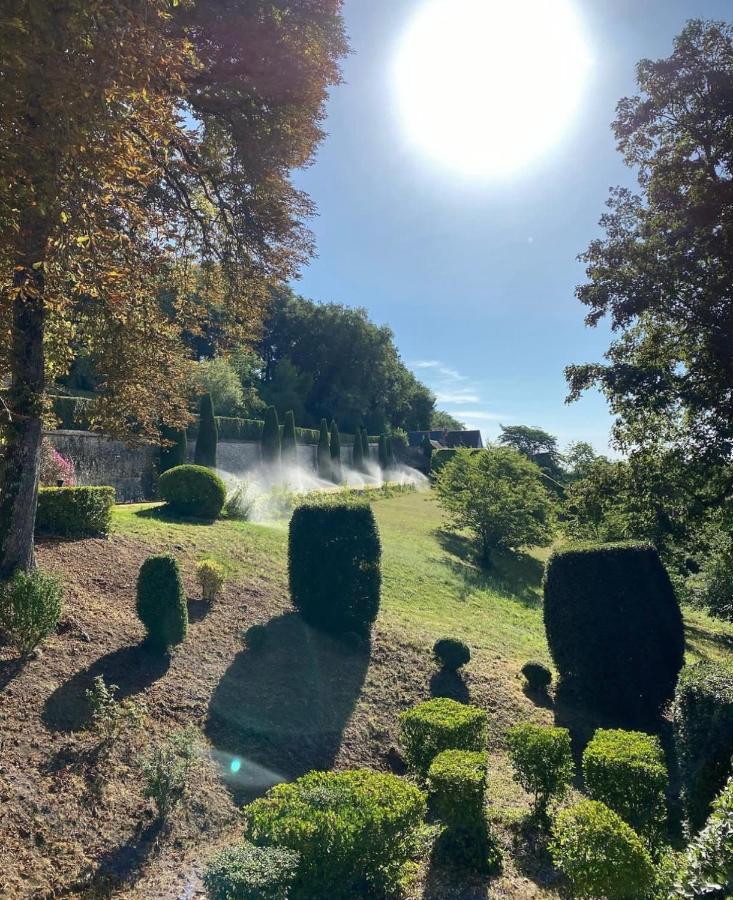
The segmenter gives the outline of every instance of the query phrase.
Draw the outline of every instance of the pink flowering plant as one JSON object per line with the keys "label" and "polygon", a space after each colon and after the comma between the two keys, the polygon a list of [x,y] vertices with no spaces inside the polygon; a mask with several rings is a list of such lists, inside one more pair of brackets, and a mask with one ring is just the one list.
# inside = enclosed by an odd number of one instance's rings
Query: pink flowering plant
{"label": "pink flowering plant", "polygon": [[65,486],[74,486],[76,482],[76,474],[73,462],[58,452],[52,445],[48,439],[44,438],[42,443],[40,469],[40,481],[43,486],[56,486],[61,480]]}

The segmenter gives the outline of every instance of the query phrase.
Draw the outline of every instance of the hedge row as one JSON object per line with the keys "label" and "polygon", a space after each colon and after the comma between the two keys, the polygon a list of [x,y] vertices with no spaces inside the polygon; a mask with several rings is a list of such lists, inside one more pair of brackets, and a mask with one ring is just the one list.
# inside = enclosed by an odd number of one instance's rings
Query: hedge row
{"label": "hedge row", "polygon": [[115,501],[115,489],[107,486],[87,486],[85,487],[45,487],[39,489],[35,528],[37,533],[72,538],[105,536],[109,533],[111,522],[111,511]]}

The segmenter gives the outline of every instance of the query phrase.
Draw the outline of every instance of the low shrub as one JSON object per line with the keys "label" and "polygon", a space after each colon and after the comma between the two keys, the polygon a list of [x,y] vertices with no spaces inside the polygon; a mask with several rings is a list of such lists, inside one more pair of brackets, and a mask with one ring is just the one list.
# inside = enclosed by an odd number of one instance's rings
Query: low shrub
{"label": "low shrub", "polygon": [[246,841],[238,845],[225,849],[212,858],[205,867],[203,879],[210,900],[288,900],[291,896],[291,889],[295,881],[300,857],[297,852],[277,847],[257,847]]}
{"label": "low shrub", "polygon": [[524,677],[528,688],[532,691],[539,693],[547,690],[552,683],[552,672],[543,664],[536,661],[529,661],[522,667],[521,672]]}
{"label": "low shrub", "polygon": [[368,635],[379,609],[381,584],[380,564],[381,548],[375,519],[370,506],[341,503],[337,505],[307,503],[296,509],[292,516],[289,535],[289,582],[293,603],[305,621],[317,628],[336,634],[352,632]]}
{"label": "low shrub", "polygon": [[405,757],[409,766],[422,776],[426,776],[433,760],[442,751],[451,749],[482,752],[486,748],[487,734],[487,715],[482,709],[460,703],[448,698],[436,698],[424,702],[401,714],[400,719],[402,744],[405,750]]}
{"label": "low shrub", "polygon": [[643,720],[657,714],[662,704],[672,697],[684,654],[684,633],[681,613],[672,585],[655,549],[649,544],[629,544],[586,545],[554,552],[548,562],[545,577],[544,617],[549,647],[563,687],[571,687],[592,706],[608,714],[634,720]]}
{"label": "low shrub", "polygon": [[101,740],[103,744],[113,744],[124,732],[134,730],[141,726],[147,711],[143,703],[128,699],[119,702],[115,697],[119,690],[117,685],[107,685],[102,674],[95,677],[93,687],[85,692],[90,711],[90,728]]}
{"label": "low shrub", "polygon": [[592,800],[583,800],[575,806],[561,810],[553,825],[553,837],[549,847],[555,865],[569,880],[576,896],[586,898],[614,900],[640,900],[648,896],[654,884],[655,872],[651,858],[640,837],[618,815],[603,804]]}
{"label": "low shrub", "polygon": [[155,649],[163,652],[185,641],[188,628],[188,610],[179,569],[176,560],[170,556],[150,556],[142,565],[138,576],[137,587],[137,613],[146,628],[150,645]]}
{"label": "low shrub", "polygon": [[39,489],[35,529],[37,533],[73,538],[108,536],[111,526],[111,512],[116,500],[114,488],[106,486],[86,486],[82,487],[45,487]]}
{"label": "low shrub", "polygon": [[457,639],[449,638],[442,638],[437,641],[433,648],[433,653],[435,658],[445,670],[456,671],[470,661],[471,656],[470,649],[467,644]]}
{"label": "low shrub", "polygon": [[223,587],[225,580],[225,575],[223,567],[219,563],[214,560],[203,560],[197,564],[196,571],[196,579],[201,589],[203,599],[208,602],[212,602],[220,593]]}
{"label": "low shrub", "polygon": [[63,590],[60,580],[37,569],[30,572],[18,571],[0,587],[0,626],[7,634],[10,641],[23,655],[27,655],[55,630],[60,617],[63,605]]}
{"label": "low shrub", "polygon": [[190,728],[173,732],[163,739],[155,742],[143,759],[142,765],[143,791],[145,797],[154,801],[159,820],[166,821],[172,812],[186,796],[190,786],[191,778],[197,759],[195,731]]}
{"label": "low shrub", "polygon": [[673,720],[676,751],[683,788],[682,794],[686,817],[693,833],[702,827],[709,813],[712,801],[722,789],[731,773],[731,758],[733,754],[733,665],[718,662],[704,661],[684,668],[680,676],[673,706]]}
{"label": "low shrub", "polygon": [[174,513],[183,516],[212,520],[219,516],[226,500],[226,489],[222,479],[212,471],[202,466],[192,465],[184,465],[170,469],[159,478],[160,495]]}
{"label": "low shrub", "polygon": [[692,840],[680,862],[671,897],[684,899],[696,897],[724,898],[733,896],[733,778],[731,778],[713,804],[712,811],[702,831]]}
{"label": "low shrub", "polygon": [[507,734],[509,754],[514,768],[514,778],[526,791],[534,796],[535,810],[539,815],[545,815],[551,799],[560,800],[565,793],[574,775],[574,765],[569,731],[565,728],[534,725],[529,722],[512,727]]}
{"label": "low shrub", "polygon": [[617,813],[635,830],[656,844],[663,831],[666,815],[665,793],[669,779],[663,751],[658,738],[642,732],[599,729],[585,749],[583,756],[583,774],[588,795],[593,799],[602,802]]}
{"label": "low shrub", "polygon": [[498,852],[487,822],[485,808],[488,755],[485,751],[476,752],[457,750],[446,750],[437,755],[429,768],[427,782],[431,805],[434,812],[446,827],[436,845],[436,854],[440,861],[485,872],[495,869],[499,861]]}
{"label": "low shrub", "polygon": [[300,866],[293,892],[293,900],[346,900],[356,896],[377,897],[397,890],[410,868],[409,862],[414,853],[417,833],[426,812],[426,797],[415,787],[393,775],[361,770],[338,772],[311,772],[294,782],[275,786],[265,797],[250,804],[244,811],[246,837],[255,844],[284,847],[300,853]]}

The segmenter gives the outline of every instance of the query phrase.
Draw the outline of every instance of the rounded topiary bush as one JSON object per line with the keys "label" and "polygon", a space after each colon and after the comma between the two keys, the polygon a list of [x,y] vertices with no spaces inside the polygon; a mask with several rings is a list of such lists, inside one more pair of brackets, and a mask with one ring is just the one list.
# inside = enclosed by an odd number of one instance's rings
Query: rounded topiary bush
{"label": "rounded topiary bush", "polygon": [[335,634],[354,632],[367,636],[379,610],[381,583],[380,565],[381,547],[375,519],[371,507],[360,504],[306,504],[296,509],[292,516],[289,535],[289,581],[293,603],[305,621],[317,628]]}
{"label": "rounded topiary bush", "polygon": [[507,734],[508,751],[514,770],[514,778],[526,791],[534,796],[535,812],[544,817],[551,800],[561,800],[572,780],[575,771],[569,730],[565,728],[523,723],[510,728]]}
{"label": "rounded topiary bush", "polygon": [[550,850],[554,863],[570,881],[575,897],[612,900],[640,900],[648,896],[654,883],[655,871],[651,858],[640,837],[614,812],[602,803],[585,799],[575,806],[562,810],[555,819]]}
{"label": "rounded topiary bush", "polygon": [[672,585],[655,549],[651,545],[629,543],[581,546],[555,552],[548,562],[545,577],[544,619],[549,647],[563,688],[571,688],[595,708],[609,714],[629,719],[643,719],[656,714],[663,703],[672,697],[684,654],[684,634],[682,616]]}
{"label": "rounded topiary bush", "polygon": [[194,465],[183,465],[169,470],[160,477],[159,486],[161,497],[172,511],[183,516],[212,520],[219,516],[226,500],[226,488],[221,478],[208,468]]}
{"label": "rounded topiary bush", "polygon": [[350,900],[355,897],[382,897],[395,893],[408,872],[415,849],[417,833],[426,813],[426,797],[416,787],[393,775],[365,770],[337,772],[311,772],[292,783],[276,785],[264,798],[255,801],[244,809],[245,835],[255,844],[287,848],[300,854],[300,864],[293,894],[294,900]]}
{"label": "rounded topiary bush", "polygon": [[430,766],[436,756],[444,750],[484,751],[486,747],[487,735],[487,715],[482,709],[464,704],[448,698],[436,698],[417,705],[400,716],[401,738],[408,765],[423,776],[427,775]]}
{"label": "rounded topiary bush", "polygon": [[188,628],[188,610],[181,577],[177,562],[172,556],[150,556],[142,565],[138,576],[137,587],[137,613],[146,628],[150,645],[158,651],[164,651],[185,641]]}
{"label": "rounded topiary bush", "polygon": [[257,847],[245,841],[238,845],[227,848],[213,857],[205,867],[203,879],[210,900],[288,900],[296,877],[300,857],[296,852],[276,847]]}
{"label": "rounded topiary bush", "polygon": [[435,658],[443,668],[449,671],[456,671],[470,661],[471,656],[470,649],[467,644],[457,639],[449,638],[443,638],[436,641],[433,649],[433,653]]}
{"label": "rounded topiary bush", "polygon": [[22,655],[28,654],[56,630],[63,606],[63,588],[59,578],[36,569],[30,572],[16,571],[10,579],[0,586],[0,628],[6,631],[11,643],[17,647]]}
{"label": "rounded topiary bush", "polygon": [[530,690],[538,693],[547,690],[552,683],[552,672],[543,664],[536,661],[530,660],[522,667],[521,672],[526,682],[527,686]]}

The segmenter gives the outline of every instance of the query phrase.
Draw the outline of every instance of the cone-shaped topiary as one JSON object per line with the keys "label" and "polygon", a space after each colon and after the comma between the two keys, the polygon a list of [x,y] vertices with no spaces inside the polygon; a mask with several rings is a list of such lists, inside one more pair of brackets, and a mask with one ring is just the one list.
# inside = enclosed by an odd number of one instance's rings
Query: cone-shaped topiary
{"label": "cone-shaped topiary", "polygon": [[338,427],[336,421],[332,420],[330,428],[330,449],[332,480],[337,483],[341,483],[342,479],[340,445],[340,437]]}
{"label": "cone-shaped topiary", "polygon": [[262,456],[263,462],[267,465],[274,466],[279,465],[281,458],[281,438],[280,427],[277,412],[274,407],[268,407],[265,413],[261,442]]}
{"label": "cone-shaped topiary", "polygon": [[361,434],[358,430],[354,438],[352,458],[352,464],[355,471],[360,472],[364,471],[364,461]]}
{"label": "cone-shaped topiary", "polygon": [[293,411],[288,411],[285,415],[281,449],[281,454],[282,462],[286,465],[297,465],[297,440],[295,420]]}
{"label": "cone-shaped topiary", "polygon": [[371,455],[371,451],[369,443],[369,439],[367,431],[365,427],[362,427],[360,431],[361,440],[362,444],[362,453],[365,464],[370,460]]}
{"label": "cone-shaped topiary", "polygon": [[425,458],[428,471],[430,470],[433,452],[433,446],[429,436],[426,434],[423,438],[421,445],[422,451]]}
{"label": "cone-shaped topiary", "polygon": [[317,451],[317,455],[318,473],[320,478],[326,480],[331,480],[330,436],[326,419],[321,419],[319,441]]}
{"label": "cone-shaped topiary", "polygon": [[203,394],[200,403],[200,418],[195,450],[195,464],[209,468],[216,468],[217,462],[217,452],[218,432],[212,400],[210,394]]}
{"label": "cone-shaped topiary", "polygon": [[380,467],[384,473],[389,467],[389,454],[387,438],[386,434],[382,434],[379,439],[378,456]]}
{"label": "cone-shaped topiary", "polygon": [[149,643],[154,649],[163,652],[185,640],[188,628],[188,618],[187,605],[177,561],[171,556],[151,556],[143,564],[140,570],[137,583],[137,614],[147,629]]}
{"label": "cone-shaped topiary", "polygon": [[394,450],[393,445],[393,441],[391,436],[387,436],[386,440],[387,448],[387,459],[388,463],[387,468],[392,469],[395,464]]}
{"label": "cone-shaped topiary", "polygon": [[161,430],[161,437],[166,442],[166,446],[161,446],[159,462],[159,473],[161,474],[168,470],[185,464],[187,460],[187,435],[185,429],[175,429],[165,426]]}

